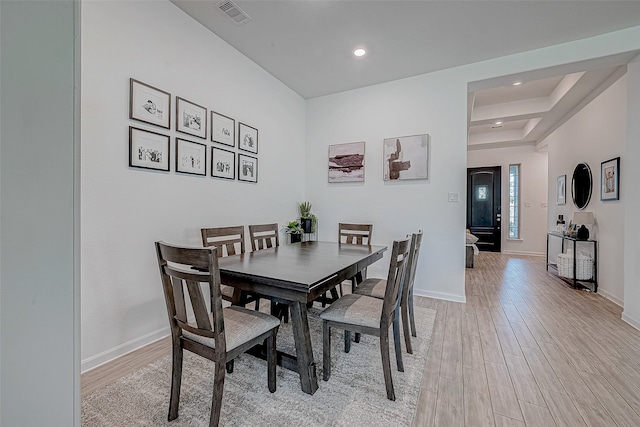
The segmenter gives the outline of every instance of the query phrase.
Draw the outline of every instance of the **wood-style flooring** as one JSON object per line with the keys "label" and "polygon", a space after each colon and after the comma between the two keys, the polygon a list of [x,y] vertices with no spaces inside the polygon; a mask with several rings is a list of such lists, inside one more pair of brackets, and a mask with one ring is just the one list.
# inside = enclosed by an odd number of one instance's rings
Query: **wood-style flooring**
{"label": "wood-style flooring", "polygon": [[[546,271],[542,257],[516,256],[482,252],[476,259],[475,268],[466,270],[466,304],[416,297],[415,304],[437,310],[430,351],[426,364],[414,426],[640,426],[640,332],[620,320],[622,309],[599,295],[570,288],[561,280]],[[86,394],[113,381],[170,352],[169,339],[164,339],[82,375],[82,393]]]}

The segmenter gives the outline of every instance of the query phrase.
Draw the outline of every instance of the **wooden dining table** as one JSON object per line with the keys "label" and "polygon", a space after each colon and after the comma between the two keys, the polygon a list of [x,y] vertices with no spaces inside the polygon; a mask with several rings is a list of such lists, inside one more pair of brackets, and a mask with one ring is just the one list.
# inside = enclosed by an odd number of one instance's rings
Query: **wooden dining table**
{"label": "wooden dining table", "polygon": [[317,390],[318,384],[308,321],[307,304],[313,301],[342,282],[362,272],[365,268],[383,257],[383,252],[387,250],[387,246],[342,244],[335,242],[310,241],[300,243],[290,244],[239,255],[219,258],[219,266],[222,283],[236,287],[236,291],[257,294],[289,306],[296,351],[296,355],[278,353],[278,361],[283,367],[297,371],[300,375],[301,387],[304,392],[312,394]]}

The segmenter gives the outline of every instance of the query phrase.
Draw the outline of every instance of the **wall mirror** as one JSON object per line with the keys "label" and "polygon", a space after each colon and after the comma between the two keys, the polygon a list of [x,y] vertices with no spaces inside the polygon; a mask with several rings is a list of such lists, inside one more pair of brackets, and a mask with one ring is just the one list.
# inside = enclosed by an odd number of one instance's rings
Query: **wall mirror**
{"label": "wall mirror", "polygon": [[592,174],[589,166],[585,163],[579,163],[574,169],[572,181],[572,195],[573,201],[576,207],[581,210],[585,208],[589,203],[592,191]]}

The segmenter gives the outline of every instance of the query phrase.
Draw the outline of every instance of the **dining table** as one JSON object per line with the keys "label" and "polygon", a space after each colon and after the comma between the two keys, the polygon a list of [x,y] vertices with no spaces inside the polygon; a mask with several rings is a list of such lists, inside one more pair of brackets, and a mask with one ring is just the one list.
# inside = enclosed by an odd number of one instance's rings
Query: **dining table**
{"label": "dining table", "polygon": [[313,394],[318,388],[318,383],[308,320],[308,305],[344,281],[358,275],[371,264],[382,258],[388,247],[379,245],[357,245],[334,242],[308,241],[265,249],[219,259],[219,265],[221,280],[224,284],[234,286],[236,292],[256,294],[288,306],[291,314],[291,322],[294,338],[296,354],[292,355],[278,352],[278,362],[281,366],[299,372],[302,392]]}

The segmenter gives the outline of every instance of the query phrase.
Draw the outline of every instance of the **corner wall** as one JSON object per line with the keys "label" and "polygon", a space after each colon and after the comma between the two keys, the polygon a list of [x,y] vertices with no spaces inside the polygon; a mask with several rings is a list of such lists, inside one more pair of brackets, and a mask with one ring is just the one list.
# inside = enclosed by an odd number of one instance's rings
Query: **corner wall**
{"label": "corner wall", "polygon": [[[283,224],[297,216],[297,202],[304,200],[304,152],[305,104],[302,98],[169,2],[84,2],[82,13],[82,72],[83,76],[82,121],[82,370],[86,370],[168,334],[168,322],[153,243],[158,240],[179,244],[200,245],[200,228],[274,222]],[[210,142],[210,128],[206,140],[175,132],[176,95],[235,119],[258,129],[258,184],[211,178],[208,163],[206,177],[175,173],[175,136],[206,144],[209,164],[211,145],[237,150]],[[128,126],[133,126],[171,136],[171,172],[161,172],[128,167]],[[128,119],[130,77],[171,93],[171,131]]]}
{"label": "corner wall", "polygon": [[[501,166],[502,176],[502,252],[535,255],[544,255],[546,250],[547,204],[547,169],[548,157],[547,152],[539,152],[532,146],[519,146],[519,147],[473,150],[467,151],[467,167]],[[520,239],[509,239],[509,168],[510,164],[520,164]]]}
{"label": "corner wall", "polygon": [[[548,142],[549,160],[549,174],[548,178],[549,206],[547,225],[549,230],[555,229],[556,221],[559,214],[563,214],[567,225],[577,210],[572,200],[571,187],[573,170],[578,163],[583,162],[588,164],[592,173],[593,187],[591,199],[584,211],[590,211],[594,213],[596,224],[590,228],[591,232],[590,238],[598,240],[598,292],[620,305],[626,304],[627,299],[624,290],[624,244],[625,236],[624,217],[625,205],[628,201],[624,194],[625,188],[634,184],[626,179],[625,175],[621,176],[621,190],[620,201],[600,201],[600,163],[615,157],[621,157],[621,173],[625,174],[625,169],[636,167],[638,157],[634,158],[626,154],[625,146],[627,139],[627,78],[626,74],[543,141]],[[566,183],[566,205],[556,205],[556,188],[557,176],[567,174]]]}

